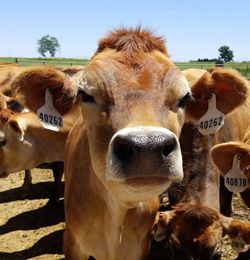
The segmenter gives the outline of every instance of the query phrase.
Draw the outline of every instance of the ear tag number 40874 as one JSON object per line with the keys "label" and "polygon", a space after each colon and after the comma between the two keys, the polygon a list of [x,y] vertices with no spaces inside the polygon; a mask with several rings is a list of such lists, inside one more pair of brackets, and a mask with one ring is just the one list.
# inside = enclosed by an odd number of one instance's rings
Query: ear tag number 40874
{"label": "ear tag number 40874", "polygon": [[46,89],[45,98],[45,103],[42,107],[37,110],[37,114],[40,122],[44,128],[54,131],[59,131],[60,129],[63,125],[63,118],[60,114],[55,108],[53,104],[53,100],[52,95],[49,90],[50,89]]}
{"label": "ear tag number 40874", "polygon": [[221,128],[224,123],[224,114],[218,110],[217,111],[216,104],[216,95],[214,94],[212,94],[212,96],[210,100],[208,102],[208,109],[206,113],[201,117],[198,123],[198,128],[200,133],[204,135],[207,135],[212,134],[216,132]]}
{"label": "ear tag number 40874", "polygon": [[232,192],[243,192],[248,186],[248,179],[240,169],[240,160],[239,155],[235,155],[233,160],[233,164],[231,169],[225,174],[224,179],[224,183],[227,189]]}

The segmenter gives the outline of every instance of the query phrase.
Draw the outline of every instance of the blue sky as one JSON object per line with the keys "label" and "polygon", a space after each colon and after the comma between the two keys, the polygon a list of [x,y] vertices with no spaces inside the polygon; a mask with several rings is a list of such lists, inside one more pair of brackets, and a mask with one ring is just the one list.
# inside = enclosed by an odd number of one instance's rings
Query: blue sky
{"label": "blue sky", "polygon": [[166,38],[166,44],[173,61],[187,61],[199,58],[213,58],[218,57],[218,48],[223,45],[227,45],[233,50],[236,61],[250,60],[250,1],[246,0],[153,0],[128,0],[124,1],[114,0],[99,1],[95,0],[0,0],[0,25],[1,31],[0,56],[39,57],[37,50],[37,40],[47,34],[56,37],[61,45],[61,52],[56,56],[65,57],[81,57],[90,58],[96,49],[98,40],[111,30],[121,25],[133,27],[139,24],[153,29],[155,33]]}

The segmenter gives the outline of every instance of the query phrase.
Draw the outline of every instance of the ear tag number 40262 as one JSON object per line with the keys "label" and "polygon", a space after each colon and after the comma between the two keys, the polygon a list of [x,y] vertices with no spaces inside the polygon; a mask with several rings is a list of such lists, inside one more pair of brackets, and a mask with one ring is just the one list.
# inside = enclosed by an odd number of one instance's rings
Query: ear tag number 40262
{"label": "ear tag number 40262", "polygon": [[210,100],[208,102],[208,109],[206,113],[201,117],[198,123],[198,128],[200,133],[204,135],[207,135],[212,134],[216,132],[221,128],[224,123],[224,114],[218,110],[217,111],[216,104],[216,95],[214,94],[212,94],[212,96]]}
{"label": "ear tag number 40262", "polygon": [[240,169],[240,160],[239,155],[235,155],[233,160],[233,164],[231,169],[225,174],[224,179],[224,183],[227,189],[232,192],[243,192],[248,186],[248,179]]}
{"label": "ear tag number 40262", "polygon": [[50,89],[46,89],[45,98],[45,103],[42,107],[37,110],[37,114],[40,122],[45,129],[48,129],[54,131],[59,131],[60,129],[63,125],[63,118],[60,114],[55,108],[53,104],[53,100],[52,95],[49,90]]}

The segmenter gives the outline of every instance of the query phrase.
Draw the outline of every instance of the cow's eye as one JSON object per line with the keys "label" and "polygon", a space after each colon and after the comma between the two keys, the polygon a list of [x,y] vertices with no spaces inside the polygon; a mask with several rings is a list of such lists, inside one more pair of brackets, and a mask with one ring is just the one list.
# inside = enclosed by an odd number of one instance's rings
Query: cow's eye
{"label": "cow's eye", "polygon": [[78,96],[79,94],[82,98],[82,102],[87,103],[95,103],[95,101],[94,97],[88,94],[84,91],[83,90],[79,90],[78,92]]}
{"label": "cow's eye", "polygon": [[180,99],[177,105],[179,108],[184,108],[186,104],[187,101],[192,99],[192,96],[190,92],[187,93],[187,94]]}

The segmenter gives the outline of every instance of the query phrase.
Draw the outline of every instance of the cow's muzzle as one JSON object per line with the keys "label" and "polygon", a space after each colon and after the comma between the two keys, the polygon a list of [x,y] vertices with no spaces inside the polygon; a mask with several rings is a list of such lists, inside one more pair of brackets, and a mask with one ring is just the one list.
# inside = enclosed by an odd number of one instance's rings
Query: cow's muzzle
{"label": "cow's muzzle", "polygon": [[166,178],[173,181],[178,181],[183,177],[182,166],[182,161],[179,143],[175,134],[167,129],[156,127],[136,127],[131,128],[126,128],[119,131],[112,137],[110,144],[108,156],[108,174],[111,179],[123,180],[127,180],[135,178],[145,178],[143,177],[152,178]]}

